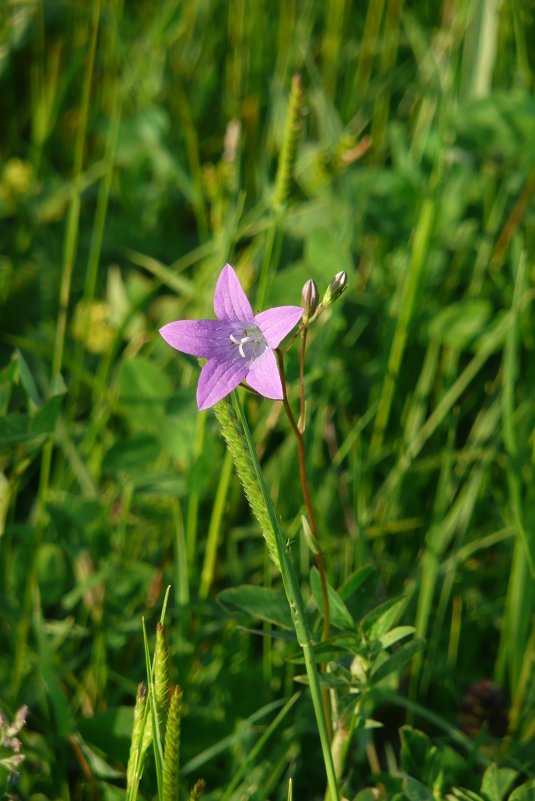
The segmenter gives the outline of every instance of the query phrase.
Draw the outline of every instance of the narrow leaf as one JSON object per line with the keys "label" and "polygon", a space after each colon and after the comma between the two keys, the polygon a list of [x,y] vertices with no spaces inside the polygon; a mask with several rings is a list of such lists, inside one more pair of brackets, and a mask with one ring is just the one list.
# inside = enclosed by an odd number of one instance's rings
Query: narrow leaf
{"label": "narrow leaf", "polygon": [[[352,617],[344,602],[336,591],[328,583],[327,588],[330,613],[330,621],[333,626],[342,629],[354,629],[355,625]],[[320,575],[317,567],[312,567],[310,575],[311,588],[319,610],[322,615],[324,614],[324,609]]]}

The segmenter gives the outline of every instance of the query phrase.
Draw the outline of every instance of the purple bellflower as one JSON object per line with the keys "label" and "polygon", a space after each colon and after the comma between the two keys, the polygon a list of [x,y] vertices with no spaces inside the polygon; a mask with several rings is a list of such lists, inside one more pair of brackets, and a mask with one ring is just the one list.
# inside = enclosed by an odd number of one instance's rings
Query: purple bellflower
{"label": "purple bellflower", "polygon": [[208,360],[201,370],[197,391],[197,403],[200,411],[213,406],[245,380],[250,387],[265,397],[277,400],[283,400],[283,390],[274,350],[301,318],[304,309],[296,306],[281,306],[255,314],[232,266],[227,264],[219,275],[214,296],[214,311],[217,319],[183,320],[169,323],[160,329],[160,333],[167,343],[181,352]]}

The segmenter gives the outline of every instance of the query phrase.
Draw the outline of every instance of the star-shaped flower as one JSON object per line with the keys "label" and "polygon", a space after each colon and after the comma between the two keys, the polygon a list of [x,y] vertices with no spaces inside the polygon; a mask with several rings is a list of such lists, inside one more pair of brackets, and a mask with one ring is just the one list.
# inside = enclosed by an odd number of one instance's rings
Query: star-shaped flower
{"label": "star-shaped flower", "polygon": [[217,319],[185,320],[168,323],[160,329],[160,333],[167,343],[179,351],[208,360],[201,370],[197,391],[197,403],[200,410],[206,409],[217,403],[245,380],[250,387],[267,398],[282,400],[283,391],[275,355],[273,351],[298,322],[304,310],[296,306],[285,306],[272,308],[255,315],[234,269],[228,263],[219,275],[214,296],[214,311]]}

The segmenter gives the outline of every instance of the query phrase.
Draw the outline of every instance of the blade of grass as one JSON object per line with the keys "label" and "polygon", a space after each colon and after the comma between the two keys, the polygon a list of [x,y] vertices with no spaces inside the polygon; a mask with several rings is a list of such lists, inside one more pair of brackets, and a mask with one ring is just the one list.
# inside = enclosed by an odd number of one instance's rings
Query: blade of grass
{"label": "blade of grass", "polygon": [[382,448],[384,435],[389,418],[396,385],[404,354],[410,325],[417,295],[421,282],[425,263],[430,244],[436,212],[436,202],[432,197],[428,197],[423,202],[414,236],[410,261],[404,283],[396,325],[386,369],[386,373],[382,388],[372,437],[370,445],[370,458],[376,457]]}
{"label": "blade of grass", "polygon": [[228,450],[224,458],[216,493],[208,530],[204,559],[199,590],[199,597],[202,601],[208,597],[213,582],[217,553],[217,549],[222,520],[232,472],[232,458]]}
{"label": "blade of grass", "polygon": [[422,426],[418,433],[404,452],[377,493],[376,504],[382,505],[383,500],[403,478],[414,459],[454,405],[494,352],[501,346],[509,325],[509,317],[506,316],[499,321],[485,339],[479,350],[454,383],[445,393],[435,409]]}
{"label": "blade of grass", "polygon": [[[63,354],[72,272],[76,255],[81,199],[81,181],[90,95],[100,17],[101,0],[95,0],[89,29],[89,46],[83,85],[80,112],[80,124],[78,129],[75,150],[73,189],[70,201],[65,235],[58,315],[52,361],[52,382],[58,379],[62,370]],[[53,447],[52,437],[43,446],[37,498],[37,518],[35,524],[31,563],[28,571],[23,605],[24,611],[18,626],[14,660],[11,676],[11,690],[13,698],[17,696],[22,680],[23,663],[29,628],[32,598],[36,579],[36,560],[43,533],[46,498],[49,484]]]}
{"label": "blade of grass", "polygon": [[[186,536],[188,563],[190,567],[194,564],[197,552],[197,534],[198,520],[199,498],[199,490],[191,488],[188,497],[187,519],[186,526]],[[204,437],[207,415],[199,414],[197,420],[192,458],[193,464],[200,458],[203,450]]]}
{"label": "blade of grass", "polygon": [[153,677],[153,667],[151,664],[150,653],[144,617],[142,621],[146,665],[148,689],[148,696],[149,702],[146,707],[150,706],[152,730],[153,746],[159,798],[162,799],[163,785],[163,750],[160,735]]}
{"label": "blade of grass", "polygon": [[[533,593],[533,582],[530,578],[530,563],[526,556],[526,544],[523,537],[523,486],[521,456],[515,419],[515,388],[519,373],[518,333],[521,299],[524,288],[526,269],[526,254],[522,251],[518,257],[513,298],[510,316],[511,321],[506,338],[503,359],[502,417],[503,427],[503,436],[507,457],[506,477],[509,494],[511,522],[517,523],[517,532],[505,606],[505,617],[501,632],[495,671],[496,679],[503,685],[507,671],[512,695],[516,692],[526,646],[531,614],[531,601]],[[527,543],[528,552],[531,546]]]}
{"label": "blade of grass", "polygon": [[254,763],[254,762],[268,741],[279,728],[299,698],[302,693],[296,692],[286,703],[266,729],[262,735],[248,752],[245,759],[227,787],[220,801],[228,801],[244,776]]}

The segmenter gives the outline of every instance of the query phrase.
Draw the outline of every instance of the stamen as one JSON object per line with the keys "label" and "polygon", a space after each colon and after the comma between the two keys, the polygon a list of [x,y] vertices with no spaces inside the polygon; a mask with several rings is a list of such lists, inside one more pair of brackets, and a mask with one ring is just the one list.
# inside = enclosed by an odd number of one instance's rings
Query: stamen
{"label": "stamen", "polygon": [[256,355],[256,346],[260,344],[260,342],[264,342],[261,332],[255,328],[245,328],[238,332],[246,334],[245,336],[238,338],[233,334],[229,335],[232,343],[238,346],[239,353],[242,358],[246,358],[246,354],[244,350],[244,345],[250,342],[252,343],[252,349],[251,356]]}
{"label": "stamen", "polygon": [[243,345],[252,340],[252,336],[247,336],[242,338],[240,343],[239,348],[240,355],[244,358],[245,358],[245,354],[243,349]]}

